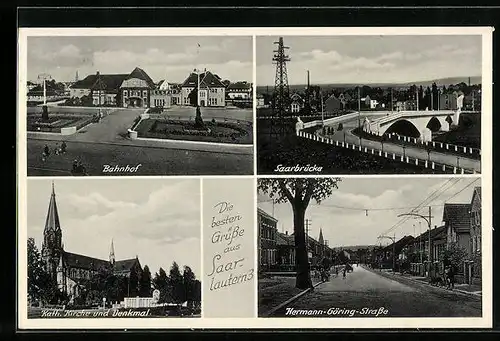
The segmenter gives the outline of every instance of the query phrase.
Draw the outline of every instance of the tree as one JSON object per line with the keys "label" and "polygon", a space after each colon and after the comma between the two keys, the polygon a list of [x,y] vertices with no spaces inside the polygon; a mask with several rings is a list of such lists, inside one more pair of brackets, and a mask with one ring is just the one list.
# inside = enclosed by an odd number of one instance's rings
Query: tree
{"label": "tree", "polygon": [[155,276],[153,280],[152,279],[154,289],[156,289],[160,291],[160,296],[159,303],[166,303],[170,302],[170,298],[168,290],[168,278],[164,269],[160,267],[159,272],[155,274]]}
{"label": "tree", "polygon": [[142,297],[150,297],[151,295],[151,273],[148,266],[146,265],[145,265],[141,274],[139,282],[139,295]]}
{"label": "tree", "polygon": [[139,292],[138,293],[139,283],[139,275],[136,270],[135,266],[130,269],[129,280],[129,293],[128,297],[134,297],[138,296]]}
{"label": "tree", "polygon": [[50,275],[46,270],[40,253],[33,238],[29,238],[27,244],[27,251],[28,255],[27,260],[28,295],[31,300],[39,300],[43,302],[53,302],[57,295],[58,290],[56,281]]}
{"label": "tree", "polygon": [[463,262],[466,258],[468,254],[466,249],[460,246],[458,243],[454,242],[454,243],[449,244],[441,256],[444,266],[451,265],[455,272],[463,267]]}
{"label": "tree", "polygon": [[184,285],[183,280],[178,264],[174,261],[170,269],[169,276],[169,287],[172,299],[174,303],[180,303],[184,302]]}
{"label": "tree", "polygon": [[195,285],[196,277],[192,270],[189,266],[184,266],[183,275],[182,274],[183,279],[183,283],[184,291],[183,289],[184,296],[183,301],[187,301],[188,305],[192,307],[194,302],[196,301],[195,298],[196,293],[195,292]]}
{"label": "tree", "polygon": [[304,220],[306,211],[311,199],[315,200],[318,204],[324,199],[331,195],[334,189],[338,188],[337,184],[342,180],[338,178],[291,178],[287,179],[258,179],[258,191],[266,194],[277,203],[289,202],[292,207],[294,219],[294,234],[296,253],[296,266],[297,270],[296,277],[296,288],[303,289],[312,287],[312,284],[309,269],[309,264],[305,237]]}

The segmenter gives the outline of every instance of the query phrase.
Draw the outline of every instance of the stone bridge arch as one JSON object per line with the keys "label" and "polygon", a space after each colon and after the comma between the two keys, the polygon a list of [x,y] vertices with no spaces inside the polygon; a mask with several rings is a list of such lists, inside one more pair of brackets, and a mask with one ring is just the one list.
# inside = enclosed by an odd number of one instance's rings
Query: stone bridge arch
{"label": "stone bridge arch", "polygon": [[400,119],[395,121],[391,124],[388,124],[386,128],[382,134],[386,134],[395,133],[400,135],[413,137],[420,138],[422,129],[410,120],[406,119]]}

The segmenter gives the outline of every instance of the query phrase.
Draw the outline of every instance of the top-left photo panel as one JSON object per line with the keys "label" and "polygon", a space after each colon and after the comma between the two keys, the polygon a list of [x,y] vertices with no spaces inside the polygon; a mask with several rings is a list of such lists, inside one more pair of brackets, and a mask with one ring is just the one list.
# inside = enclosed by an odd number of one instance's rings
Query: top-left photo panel
{"label": "top-left photo panel", "polygon": [[167,175],[250,175],[254,173],[253,76],[253,42],[251,36],[86,36],[28,36],[25,49],[20,47],[19,80],[26,83],[26,90],[19,88],[19,139],[26,132],[26,158],[27,176],[144,176]]}

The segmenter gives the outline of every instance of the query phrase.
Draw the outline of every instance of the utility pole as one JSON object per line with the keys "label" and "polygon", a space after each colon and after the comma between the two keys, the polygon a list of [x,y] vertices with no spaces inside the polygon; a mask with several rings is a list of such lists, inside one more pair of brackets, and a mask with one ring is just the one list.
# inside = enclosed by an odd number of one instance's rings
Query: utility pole
{"label": "utility pole", "polygon": [[358,131],[360,127],[360,119],[361,103],[360,92],[360,88],[358,85]]}
{"label": "utility pole", "polygon": [[419,94],[418,87],[416,87],[416,110],[419,111]]}
{"label": "utility pole", "polygon": [[305,231],[306,247],[306,252],[308,252],[308,248],[309,244],[308,241],[309,229],[311,224],[311,220],[309,219],[305,219]]}
{"label": "utility pole", "polygon": [[393,97],[393,88],[391,88],[391,113],[393,113],[394,104]]}

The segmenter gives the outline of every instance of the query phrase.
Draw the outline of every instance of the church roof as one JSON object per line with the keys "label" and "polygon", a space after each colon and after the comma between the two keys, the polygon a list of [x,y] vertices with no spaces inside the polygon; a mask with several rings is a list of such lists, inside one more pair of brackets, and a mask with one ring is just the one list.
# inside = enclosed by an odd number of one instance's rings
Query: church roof
{"label": "church roof", "polygon": [[134,259],[128,259],[124,260],[116,261],[114,265],[114,270],[117,271],[127,271],[134,267],[136,263],[139,263],[139,267],[140,265],[139,260],[136,258],[132,258]]}
{"label": "church roof", "polygon": [[110,265],[109,261],[78,254],[73,253],[69,252],[64,252],[63,257],[64,263],[66,267],[83,269],[96,271],[102,268],[108,268]]}
{"label": "church roof", "polygon": [[52,192],[50,200],[46,219],[44,231],[55,230],[53,231],[60,230],[60,223],[59,219],[57,205],[56,203],[54,186],[52,183]]}

